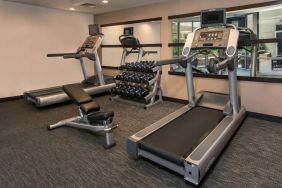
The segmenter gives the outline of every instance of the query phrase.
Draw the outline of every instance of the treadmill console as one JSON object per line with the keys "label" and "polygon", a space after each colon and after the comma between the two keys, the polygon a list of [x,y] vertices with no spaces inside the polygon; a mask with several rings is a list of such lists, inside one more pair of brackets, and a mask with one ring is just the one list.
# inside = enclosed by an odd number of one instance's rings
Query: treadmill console
{"label": "treadmill console", "polygon": [[195,33],[195,37],[193,42],[192,44],[192,48],[204,48],[208,47],[219,48],[226,48],[228,43],[229,36],[230,30],[229,28],[225,28],[211,29],[205,28],[207,29],[203,29],[199,30]]}
{"label": "treadmill console", "polygon": [[95,45],[98,39],[98,37],[96,36],[91,36],[87,37],[87,38],[84,42],[81,48],[84,49],[90,49],[94,48]]}
{"label": "treadmill console", "polygon": [[212,31],[210,32],[201,32],[200,34],[200,38],[199,40],[201,41],[204,40],[202,41],[207,40],[221,40],[223,35],[223,32],[221,31]]}
{"label": "treadmill console", "polygon": [[211,28],[200,28],[189,34],[188,34],[185,45],[182,52],[183,56],[188,57],[190,54],[191,50],[196,50],[205,48],[212,49],[217,49],[221,48],[226,49],[226,55],[229,57],[233,57],[235,54],[237,50],[237,45],[239,36],[239,32],[237,29],[230,27],[215,27]]}
{"label": "treadmill console", "polygon": [[237,46],[239,35],[239,31],[235,26],[231,25],[226,25],[226,16],[225,9],[213,9],[209,10],[201,11],[201,27],[188,34],[182,54],[183,56],[187,57],[191,54],[191,50],[195,50],[203,48],[220,48],[226,49],[226,55],[230,58],[234,56],[237,50]]}
{"label": "treadmill console", "polygon": [[121,35],[119,38],[120,42],[122,46],[139,46],[140,44],[139,40],[135,37],[131,35]]}

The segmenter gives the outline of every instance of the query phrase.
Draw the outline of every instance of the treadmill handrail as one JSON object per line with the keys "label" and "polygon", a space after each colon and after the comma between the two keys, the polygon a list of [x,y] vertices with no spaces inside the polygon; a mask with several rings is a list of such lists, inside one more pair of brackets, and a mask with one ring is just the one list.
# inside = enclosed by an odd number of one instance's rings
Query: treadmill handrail
{"label": "treadmill handrail", "polygon": [[94,57],[94,54],[90,53],[83,53],[81,54],[76,54],[64,55],[63,57],[64,59],[77,58],[81,58],[85,57],[89,58],[90,57]]}
{"label": "treadmill handrail", "polygon": [[183,62],[183,57],[181,57],[177,58],[169,59],[157,61],[156,66],[161,66],[165,65],[176,64],[182,62]]}
{"label": "treadmill handrail", "polygon": [[215,70],[216,72],[220,70],[225,69],[231,60],[232,59],[234,58],[227,58],[225,59],[224,60],[220,62],[215,65]]}
{"label": "treadmill handrail", "polygon": [[182,56],[178,58],[163,60],[158,61],[156,64],[156,66],[160,66],[165,65],[175,64],[179,63],[182,66],[186,66],[184,65],[191,62],[189,61],[197,55],[201,53],[197,51],[198,52],[196,52],[191,55],[187,57]]}
{"label": "treadmill handrail", "polygon": [[66,55],[73,55],[78,53],[51,53],[46,55],[48,56],[46,57],[62,57]]}

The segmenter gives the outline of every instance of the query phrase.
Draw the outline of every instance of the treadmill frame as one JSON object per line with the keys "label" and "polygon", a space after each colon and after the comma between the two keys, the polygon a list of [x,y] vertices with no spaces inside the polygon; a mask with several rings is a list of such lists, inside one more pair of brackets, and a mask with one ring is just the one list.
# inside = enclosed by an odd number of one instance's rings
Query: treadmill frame
{"label": "treadmill frame", "polygon": [[[170,114],[162,119],[129,137],[127,144],[127,150],[129,155],[134,158],[143,157],[155,162],[184,176],[184,179],[194,184],[198,185],[201,180],[204,176],[237,129],[243,120],[244,120],[246,111],[244,107],[240,107],[239,113],[229,116],[225,116],[222,120],[210,133],[190,154],[183,162],[183,165],[179,165],[158,156],[150,152],[140,148],[139,144],[141,140],[158,130],[183,114],[189,111],[193,108],[186,104],[185,106]],[[220,98],[225,101],[228,96],[229,95],[225,95],[208,92],[200,92],[199,95],[202,96],[198,106],[210,108],[215,107],[212,109],[223,110],[228,108],[229,100],[224,106]],[[216,96],[218,97],[211,103],[205,99]]]}

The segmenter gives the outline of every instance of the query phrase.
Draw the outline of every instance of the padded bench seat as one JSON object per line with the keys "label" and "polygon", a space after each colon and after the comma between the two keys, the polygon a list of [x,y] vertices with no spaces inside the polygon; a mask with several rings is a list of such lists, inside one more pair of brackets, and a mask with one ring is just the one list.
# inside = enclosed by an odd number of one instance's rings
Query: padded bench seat
{"label": "padded bench seat", "polygon": [[84,91],[80,84],[68,84],[70,85],[65,85],[64,84],[63,89],[70,98],[79,106],[81,111],[86,115],[89,122],[95,124],[95,122],[102,121],[112,120],[114,116],[114,112],[100,112],[100,106],[85,92]]}
{"label": "padded bench seat", "polygon": [[85,92],[84,91],[81,85],[82,84],[70,84],[68,85],[64,85],[63,87],[63,91],[70,97],[72,101],[78,105],[84,114],[89,114],[93,112],[97,112],[100,110],[100,106]]}

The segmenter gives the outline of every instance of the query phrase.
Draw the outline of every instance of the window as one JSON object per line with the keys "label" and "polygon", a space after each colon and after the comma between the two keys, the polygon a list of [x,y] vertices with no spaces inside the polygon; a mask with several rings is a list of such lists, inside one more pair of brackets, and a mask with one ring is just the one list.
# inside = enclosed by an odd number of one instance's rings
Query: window
{"label": "window", "polygon": [[[256,37],[256,41],[258,56],[257,60],[252,64],[252,46],[248,45],[241,46],[238,50],[238,65],[237,74],[240,76],[281,77],[282,79],[282,44],[278,39],[282,40],[282,4],[278,5],[242,10],[227,12],[227,23],[236,25],[237,27],[250,28],[254,33]],[[183,45],[188,34],[200,26],[200,16],[193,16],[184,18],[176,19],[171,20],[171,26],[172,30],[171,35],[171,43],[176,45],[172,45],[172,56],[176,57],[181,55]],[[194,71],[198,73],[209,73],[206,65],[207,65],[212,56],[199,55],[194,63]],[[184,72],[183,68],[177,65],[171,65],[171,71]],[[226,71],[222,71],[215,74],[227,74]],[[252,74],[252,68],[255,68],[255,74]],[[215,50],[214,53],[222,53],[218,50]],[[241,38],[240,41],[249,40]],[[268,39],[266,40],[260,40],[262,39]]]}

